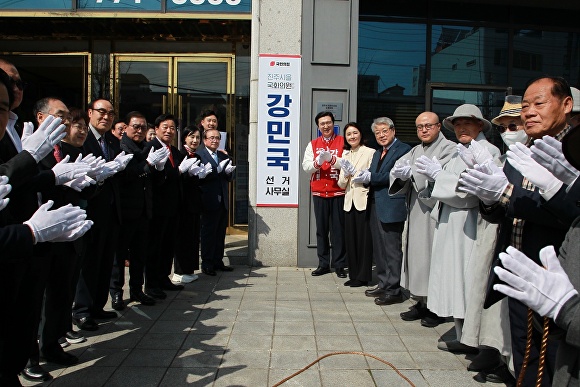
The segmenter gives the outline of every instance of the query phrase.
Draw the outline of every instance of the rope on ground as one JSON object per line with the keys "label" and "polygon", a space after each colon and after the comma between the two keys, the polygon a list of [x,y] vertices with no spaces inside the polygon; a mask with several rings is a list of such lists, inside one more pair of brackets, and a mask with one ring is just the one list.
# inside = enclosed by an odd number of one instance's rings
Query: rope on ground
{"label": "rope on ground", "polygon": [[337,355],[351,354],[364,356],[373,358],[389,366],[402,378],[409,383],[410,386],[415,387],[415,385],[405,376],[392,364],[378,357],[364,352],[352,351],[340,351],[338,352],[334,352],[321,356],[314,361],[309,364],[305,367],[275,384],[273,387],[277,387],[289,380],[300,374],[321,360],[325,358],[330,356]]}

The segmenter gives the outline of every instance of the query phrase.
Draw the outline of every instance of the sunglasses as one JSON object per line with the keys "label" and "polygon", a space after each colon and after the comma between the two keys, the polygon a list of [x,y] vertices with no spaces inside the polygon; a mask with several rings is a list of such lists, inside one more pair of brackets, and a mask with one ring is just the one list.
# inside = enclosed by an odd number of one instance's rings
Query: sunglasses
{"label": "sunglasses", "polygon": [[506,131],[506,130],[513,131],[517,131],[517,125],[513,123],[511,125],[510,123],[507,127],[502,125],[498,125],[497,128],[500,133],[502,133]]}

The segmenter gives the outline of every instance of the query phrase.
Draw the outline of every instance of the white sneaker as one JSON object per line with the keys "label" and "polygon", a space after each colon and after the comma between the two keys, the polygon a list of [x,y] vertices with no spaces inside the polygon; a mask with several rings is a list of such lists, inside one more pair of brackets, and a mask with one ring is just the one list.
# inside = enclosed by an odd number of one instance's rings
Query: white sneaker
{"label": "white sneaker", "polygon": [[198,279],[198,275],[194,274],[189,275],[185,274],[181,275],[177,274],[173,274],[172,281],[178,283],[190,283]]}

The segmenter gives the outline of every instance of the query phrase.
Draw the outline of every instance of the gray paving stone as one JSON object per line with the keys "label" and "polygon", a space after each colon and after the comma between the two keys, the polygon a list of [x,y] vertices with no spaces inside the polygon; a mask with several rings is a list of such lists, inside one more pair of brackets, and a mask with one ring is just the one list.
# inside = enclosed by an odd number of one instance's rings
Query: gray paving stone
{"label": "gray paving stone", "polygon": [[299,334],[308,335],[314,335],[314,327],[312,322],[294,321],[275,321],[274,326],[274,335],[295,335]]}
{"label": "gray paving stone", "polygon": [[270,355],[269,351],[259,351],[237,350],[226,350],[223,356],[223,359],[220,367],[237,367],[268,369],[270,360]]}
{"label": "gray paving stone", "polygon": [[184,368],[213,367],[217,367],[221,364],[223,355],[226,350],[202,350],[193,348],[191,349],[177,351],[177,354],[171,363],[171,367]]}
{"label": "gray paving stone", "polygon": [[107,387],[120,387],[133,386],[154,387],[158,385],[162,379],[166,371],[166,368],[162,366],[150,366],[146,367],[138,366],[132,367],[122,366],[118,368],[104,385]]}
{"label": "gray paving stone", "polygon": [[[282,386],[287,387],[293,386],[294,387],[302,387],[321,386],[320,372],[316,369],[308,369],[286,381]],[[288,369],[270,369],[268,386],[272,386],[299,371],[300,370]]]}
{"label": "gray paving stone", "polygon": [[288,335],[282,336],[273,336],[272,350],[277,351],[288,351],[309,350],[316,351],[316,341],[314,335],[296,335],[292,336]]}
{"label": "gray paving stone", "polygon": [[213,386],[215,387],[248,386],[265,386],[268,380],[268,369],[244,368],[219,368],[216,379]]}
{"label": "gray paving stone", "polygon": [[272,336],[274,327],[273,320],[271,321],[236,321],[234,325],[232,333],[236,335],[244,334],[253,335],[265,335]]}
{"label": "gray paving stone", "polygon": [[213,367],[204,368],[200,367],[198,368],[172,368],[168,369],[159,386],[162,387],[171,387],[187,385],[202,386],[208,386],[212,385],[217,373],[217,368]]}

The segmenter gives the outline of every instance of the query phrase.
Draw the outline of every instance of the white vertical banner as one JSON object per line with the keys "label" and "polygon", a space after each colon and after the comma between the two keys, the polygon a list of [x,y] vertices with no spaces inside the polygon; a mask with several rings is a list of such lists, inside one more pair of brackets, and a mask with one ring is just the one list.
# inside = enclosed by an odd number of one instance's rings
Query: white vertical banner
{"label": "white vertical banner", "polygon": [[297,55],[280,55],[260,54],[259,63],[258,95],[257,192],[257,207],[298,207],[298,182],[301,163],[299,148],[301,56]]}

